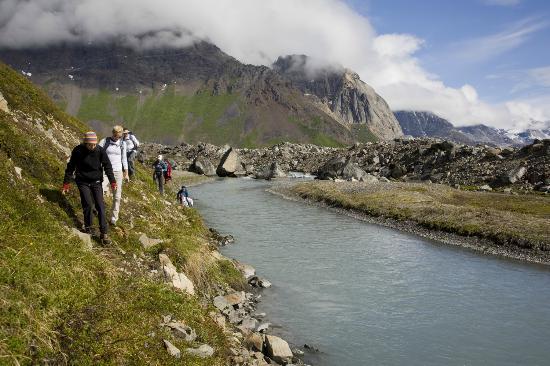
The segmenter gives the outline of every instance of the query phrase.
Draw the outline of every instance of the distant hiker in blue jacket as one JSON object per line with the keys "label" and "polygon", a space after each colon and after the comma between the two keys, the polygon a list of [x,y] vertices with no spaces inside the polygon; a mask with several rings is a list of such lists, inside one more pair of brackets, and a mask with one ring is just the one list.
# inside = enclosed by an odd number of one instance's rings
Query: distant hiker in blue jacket
{"label": "distant hiker in blue jacket", "polygon": [[177,193],[177,198],[178,202],[184,206],[191,207],[193,207],[193,199],[189,197],[189,194],[186,186],[184,184],[179,191]]}
{"label": "distant hiker in blue jacket", "polygon": [[158,155],[157,159],[152,165],[154,171],[153,172],[153,179],[157,185],[160,193],[162,196],[164,193],[164,174],[168,171],[168,167],[167,163],[163,160],[163,156],[162,155]]}
{"label": "distant hiker in blue jacket", "polygon": [[107,235],[107,229],[108,231],[102,187],[103,173],[104,171],[113,190],[117,190],[117,185],[110,161],[104,149],[97,145],[97,136],[95,132],[91,131],[85,133],[82,144],[76,146],[73,150],[65,171],[62,193],[67,194],[70,188],[70,183],[74,173],[76,183],[79,190],[84,217],[84,230],[88,233],[92,234],[92,210],[94,206],[98,214],[100,229],[100,238],[103,244],[108,244],[111,242]]}

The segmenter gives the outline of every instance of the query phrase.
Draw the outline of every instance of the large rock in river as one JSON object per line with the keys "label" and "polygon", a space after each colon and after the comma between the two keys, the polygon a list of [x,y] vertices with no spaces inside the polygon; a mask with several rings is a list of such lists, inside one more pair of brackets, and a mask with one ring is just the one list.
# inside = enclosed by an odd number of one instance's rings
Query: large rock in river
{"label": "large rock in river", "polygon": [[221,177],[226,177],[230,176],[232,177],[236,176],[236,172],[238,172],[241,168],[241,163],[240,158],[237,152],[233,148],[229,148],[222,157],[216,171],[217,175]]}
{"label": "large rock in river", "polygon": [[201,156],[200,156],[196,158],[195,158],[192,164],[189,169],[192,173],[193,172],[207,176],[212,176],[216,175],[216,170],[214,166],[211,162],[210,160],[205,157]]}

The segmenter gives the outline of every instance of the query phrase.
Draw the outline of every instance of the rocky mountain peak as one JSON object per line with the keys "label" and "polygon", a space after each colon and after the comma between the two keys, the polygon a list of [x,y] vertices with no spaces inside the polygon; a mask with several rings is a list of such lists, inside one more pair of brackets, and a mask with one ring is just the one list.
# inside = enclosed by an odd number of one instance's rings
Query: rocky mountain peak
{"label": "rocky mountain peak", "polygon": [[337,65],[328,65],[303,55],[292,55],[279,58],[273,65],[273,69],[289,78],[294,86],[301,90],[305,95],[315,98],[317,102],[324,105],[331,115],[343,124],[366,124],[371,131],[382,139],[391,139],[403,135],[401,128],[385,100],[375,92],[373,88],[362,81],[357,73]]}

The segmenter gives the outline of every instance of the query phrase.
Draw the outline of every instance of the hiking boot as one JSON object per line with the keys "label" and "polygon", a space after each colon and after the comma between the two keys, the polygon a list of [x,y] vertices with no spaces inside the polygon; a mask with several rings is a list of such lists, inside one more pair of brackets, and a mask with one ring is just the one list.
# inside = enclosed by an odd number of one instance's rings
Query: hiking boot
{"label": "hiking boot", "polygon": [[112,244],[112,242],[108,235],[106,234],[101,234],[100,237],[101,243],[104,245],[108,245]]}
{"label": "hiking boot", "polygon": [[82,229],[82,233],[83,232],[92,236],[96,236],[96,233],[93,227],[85,227]]}

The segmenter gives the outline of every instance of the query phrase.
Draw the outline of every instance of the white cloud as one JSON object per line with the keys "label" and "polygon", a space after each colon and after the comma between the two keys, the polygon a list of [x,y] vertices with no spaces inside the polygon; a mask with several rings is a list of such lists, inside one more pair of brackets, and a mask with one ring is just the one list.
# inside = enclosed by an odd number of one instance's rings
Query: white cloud
{"label": "white cloud", "polygon": [[[420,65],[415,55],[425,42],[411,34],[377,34],[366,17],[360,15],[340,0],[234,0],[230,1],[208,0],[115,0],[1,0],[0,5],[0,46],[22,47],[46,45],[57,42],[95,42],[111,38],[122,39],[134,47],[172,46],[183,47],[199,39],[209,40],[229,54],[246,63],[269,65],[281,55],[296,54],[307,54],[315,59],[343,65],[356,71],[384,97],[394,109],[430,110],[457,124],[485,123],[501,127],[510,126],[519,121],[534,116],[545,116],[537,105],[530,110],[515,104],[490,105],[482,101],[473,87],[468,85],[458,88],[447,87],[437,76],[431,74]],[[474,49],[490,44],[494,54],[508,48],[507,43],[518,44],[543,26],[544,22],[531,19],[511,30],[471,43]]]}
{"label": "white cloud", "polygon": [[490,35],[455,43],[451,48],[454,50],[454,56],[465,62],[476,62],[485,61],[491,59],[514,49],[520,46],[530,39],[531,35],[538,31],[548,27],[549,23],[547,20],[543,20],[536,18],[527,18],[513,24],[506,30]]}

